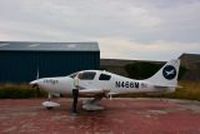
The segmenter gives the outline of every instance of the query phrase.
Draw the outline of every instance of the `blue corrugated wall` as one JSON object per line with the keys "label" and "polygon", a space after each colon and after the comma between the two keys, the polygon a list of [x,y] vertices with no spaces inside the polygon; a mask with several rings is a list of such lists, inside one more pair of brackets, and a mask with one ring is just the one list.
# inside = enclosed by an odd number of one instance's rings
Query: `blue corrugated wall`
{"label": "blue corrugated wall", "polygon": [[37,74],[37,70],[39,70],[40,76],[41,77],[62,76],[68,75],[69,74],[80,70],[91,69],[99,69],[100,59],[100,52],[92,52],[88,51],[88,52],[83,51],[79,52],[73,52],[71,51],[67,52],[61,51],[63,52],[52,51],[54,52],[48,51],[29,51],[31,52],[25,51],[1,51],[0,54],[0,83],[19,83],[28,82],[32,80],[36,79]]}

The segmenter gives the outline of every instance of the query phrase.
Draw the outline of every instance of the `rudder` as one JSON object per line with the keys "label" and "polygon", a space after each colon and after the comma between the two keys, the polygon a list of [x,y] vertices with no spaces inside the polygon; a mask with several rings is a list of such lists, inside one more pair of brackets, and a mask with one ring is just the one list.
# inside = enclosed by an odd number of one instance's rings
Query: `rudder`
{"label": "rudder", "polygon": [[180,63],[180,59],[175,59],[177,60],[171,60],[166,63],[160,70],[151,77],[145,80],[148,81],[149,83],[153,83],[154,85],[167,86],[175,87],[177,86],[177,82],[179,71]]}

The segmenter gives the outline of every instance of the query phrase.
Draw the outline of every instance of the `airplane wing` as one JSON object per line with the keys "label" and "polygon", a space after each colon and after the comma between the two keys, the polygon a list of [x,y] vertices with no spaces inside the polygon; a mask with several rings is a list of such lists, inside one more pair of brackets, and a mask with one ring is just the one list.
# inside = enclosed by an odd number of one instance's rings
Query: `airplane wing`
{"label": "airplane wing", "polygon": [[79,94],[82,95],[96,95],[108,93],[110,90],[108,89],[81,89],[80,91],[79,89]]}

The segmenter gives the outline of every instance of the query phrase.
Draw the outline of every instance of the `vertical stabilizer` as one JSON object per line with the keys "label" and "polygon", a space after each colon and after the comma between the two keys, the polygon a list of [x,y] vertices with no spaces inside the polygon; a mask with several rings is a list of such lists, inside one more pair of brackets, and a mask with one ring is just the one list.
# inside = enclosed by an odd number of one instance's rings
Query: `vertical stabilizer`
{"label": "vertical stabilizer", "polygon": [[153,85],[167,86],[176,87],[177,85],[178,73],[179,75],[180,60],[178,59],[174,60],[171,60],[166,63],[158,72],[148,79],[146,80],[150,83],[155,84]]}

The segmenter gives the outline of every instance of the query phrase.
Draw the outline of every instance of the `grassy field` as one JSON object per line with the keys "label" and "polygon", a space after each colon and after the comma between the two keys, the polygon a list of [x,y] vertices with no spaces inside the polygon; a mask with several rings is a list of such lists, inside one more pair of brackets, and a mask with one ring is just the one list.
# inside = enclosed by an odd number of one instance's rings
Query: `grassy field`
{"label": "grassy field", "polygon": [[187,99],[196,100],[200,101],[200,81],[181,81],[180,80],[179,85],[183,87],[181,88],[175,89],[177,90],[173,93],[171,94],[167,94],[163,96],[166,97],[174,98]]}
{"label": "grassy field", "polygon": [[[153,96],[142,94],[132,94],[122,96],[124,97],[159,97],[172,98],[185,99],[196,100],[200,101],[200,81],[180,81],[178,84],[184,88],[179,88],[173,93],[161,95],[153,95]],[[42,91],[38,91],[37,89],[33,89],[33,88],[26,84],[12,85],[14,84],[3,84],[5,85],[0,85],[0,98],[34,98],[47,97],[47,93],[46,93]]]}
{"label": "grassy field", "polygon": [[46,97],[47,95],[48,94],[43,91],[41,91],[31,87],[30,85],[24,84],[2,84],[4,85],[0,85],[0,97],[1,99],[6,98],[31,98]]}

